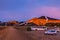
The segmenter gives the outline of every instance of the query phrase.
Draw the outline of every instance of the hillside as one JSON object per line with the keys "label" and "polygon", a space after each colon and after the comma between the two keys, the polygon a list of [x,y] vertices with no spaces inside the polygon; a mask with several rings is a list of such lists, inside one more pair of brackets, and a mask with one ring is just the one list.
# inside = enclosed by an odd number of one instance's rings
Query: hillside
{"label": "hillside", "polygon": [[[59,19],[48,17],[46,17],[50,20],[57,20]],[[45,16],[40,16],[42,17],[38,17],[38,19],[46,19]]]}
{"label": "hillside", "polygon": [[28,23],[33,23],[37,25],[45,25],[47,23],[60,23],[60,20],[58,19],[48,17],[44,16],[42,16],[37,18],[33,18],[29,20],[28,19]]}

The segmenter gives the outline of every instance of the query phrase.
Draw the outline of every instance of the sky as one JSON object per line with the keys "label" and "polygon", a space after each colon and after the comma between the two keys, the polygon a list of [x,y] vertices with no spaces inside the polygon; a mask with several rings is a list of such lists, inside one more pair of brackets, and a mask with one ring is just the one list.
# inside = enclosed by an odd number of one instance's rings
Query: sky
{"label": "sky", "polygon": [[28,20],[35,17],[46,16],[47,16],[60,19],[60,0],[0,0],[0,20],[3,21],[16,20],[21,21]]}

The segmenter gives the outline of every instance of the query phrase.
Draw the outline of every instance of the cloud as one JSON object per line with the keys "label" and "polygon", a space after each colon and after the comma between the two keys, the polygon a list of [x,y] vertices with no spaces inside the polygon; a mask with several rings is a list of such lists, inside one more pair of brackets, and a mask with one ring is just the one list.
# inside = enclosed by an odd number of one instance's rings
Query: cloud
{"label": "cloud", "polygon": [[56,18],[60,18],[60,7],[59,9],[60,5],[60,1],[56,0],[16,0],[18,1],[14,0],[2,0],[4,1],[1,0],[0,3],[0,17],[8,19],[9,18],[14,19],[18,18],[23,20],[32,18],[33,17],[38,17],[44,15]]}
{"label": "cloud", "polygon": [[[60,8],[58,7],[52,7],[44,6],[42,7],[38,7],[33,10],[33,13],[34,15],[39,16],[44,15],[56,18],[59,18],[60,16]],[[34,13],[35,13],[36,14],[34,14]]]}

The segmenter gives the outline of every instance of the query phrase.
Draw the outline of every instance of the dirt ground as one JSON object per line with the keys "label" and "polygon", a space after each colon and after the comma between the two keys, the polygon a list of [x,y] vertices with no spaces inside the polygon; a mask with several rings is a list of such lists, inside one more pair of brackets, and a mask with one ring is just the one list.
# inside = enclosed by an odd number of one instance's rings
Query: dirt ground
{"label": "dirt ground", "polygon": [[0,40],[33,40],[26,35],[28,34],[26,34],[22,31],[20,31],[16,29],[13,27],[7,27],[7,28],[0,30]]}
{"label": "dirt ground", "polygon": [[13,27],[7,27],[4,29],[0,30],[0,40],[60,40],[60,32],[56,35],[46,35],[45,36],[44,31],[23,31],[19,29],[19,30]]}
{"label": "dirt ground", "polygon": [[29,36],[30,37],[34,40],[60,40],[60,33],[59,33],[56,35],[46,35],[45,36],[44,31],[33,31],[29,32],[26,32]]}

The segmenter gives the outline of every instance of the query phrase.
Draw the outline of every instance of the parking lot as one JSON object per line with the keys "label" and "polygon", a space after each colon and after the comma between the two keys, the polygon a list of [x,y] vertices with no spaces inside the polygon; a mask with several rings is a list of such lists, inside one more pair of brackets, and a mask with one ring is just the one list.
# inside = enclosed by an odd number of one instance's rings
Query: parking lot
{"label": "parking lot", "polygon": [[34,40],[60,40],[60,32],[57,33],[57,35],[45,35],[44,32],[46,31],[29,31],[31,32],[27,32],[25,33],[29,35],[28,36],[32,38]]}
{"label": "parking lot", "polygon": [[7,27],[7,28],[0,30],[0,39],[3,40],[14,40],[12,39],[17,40],[60,40],[60,32],[57,33],[57,35],[45,35],[44,32],[46,31],[42,30],[37,31],[39,30],[32,31],[28,31],[24,30],[26,31],[23,30],[23,31],[19,28],[20,29],[16,29],[15,27]]}

